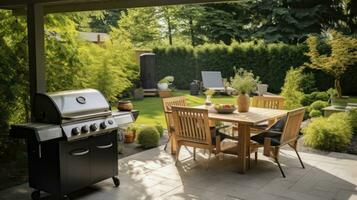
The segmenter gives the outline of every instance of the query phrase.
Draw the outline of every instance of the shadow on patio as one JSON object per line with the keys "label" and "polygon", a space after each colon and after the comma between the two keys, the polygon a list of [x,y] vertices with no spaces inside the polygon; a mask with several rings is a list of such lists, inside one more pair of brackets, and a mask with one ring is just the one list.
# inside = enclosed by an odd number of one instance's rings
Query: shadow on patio
{"label": "shadow on patio", "polygon": [[[175,167],[173,157],[168,153],[162,150],[163,146],[119,160],[119,175],[121,182],[120,188],[114,188],[111,180],[107,180],[93,186],[70,195],[72,199],[90,200],[99,199],[107,200],[122,199],[245,199],[337,199],[345,200],[357,198],[357,170],[357,157],[345,154],[333,153],[325,155],[306,153],[301,153],[302,158],[305,163],[306,169],[302,169],[293,151],[282,150],[281,161],[288,178],[283,178],[274,163],[260,154],[258,165],[254,166],[244,175],[238,174],[235,157],[225,155],[223,160],[212,158],[208,170],[204,169],[207,155],[200,151],[197,161],[193,161],[189,151],[184,148],[180,157],[181,162]],[[0,192],[0,199],[10,200],[15,199],[29,199],[31,189],[25,184],[20,186],[6,190]],[[50,196],[42,199],[52,199]]]}

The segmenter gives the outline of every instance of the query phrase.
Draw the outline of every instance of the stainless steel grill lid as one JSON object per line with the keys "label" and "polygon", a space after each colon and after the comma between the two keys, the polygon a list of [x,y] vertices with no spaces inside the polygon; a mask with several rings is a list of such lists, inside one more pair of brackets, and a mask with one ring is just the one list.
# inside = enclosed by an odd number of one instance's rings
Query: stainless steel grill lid
{"label": "stainless steel grill lid", "polygon": [[108,103],[102,94],[98,91],[94,89],[83,89],[85,90],[65,91],[61,92],[49,93],[41,94],[43,93],[36,94],[35,99],[35,112],[34,114],[36,122],[61,124],[67,121],[73,121],[102,116],[107,116],[111,115],[110,107]]}

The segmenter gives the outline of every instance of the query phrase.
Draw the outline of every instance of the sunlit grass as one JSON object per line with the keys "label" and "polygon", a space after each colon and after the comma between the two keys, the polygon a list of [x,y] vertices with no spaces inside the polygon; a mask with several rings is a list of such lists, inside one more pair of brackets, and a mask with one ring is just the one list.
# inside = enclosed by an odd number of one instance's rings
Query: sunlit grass
{"label": "sunlit grass", "polygon": [[[165,117],[164,116],[161,98],[157,97],[145,97],[144,100],[134,100],[132,101],[134,105],[134,109],[139,110],[140,112],[139,116],[135,124],[142,124],[151,125],[160,124],[166,127]],[[187,100],[188,106],[195,106],[204,104],[205,99],[205,95],[195,96],[189,95],[189,91],[175,91],[172,96],[185,96]],[[235,103],[237,97],[227,96],[218,96],[216,95],[211,99],[213,103]]]}
{"label": "sunlit grass", "polygon": [[[165,117],[163,112],[162,101],[160,97],[145,97],[144,100],[132,100],[134,105],[134,109],[141,111],[140,112],[139,116],[135,124],[140,124],[153,125],[160,124],[166,127]],[[189,106],[195,106],[204,104],[205,99],[205,95],[195,96],[189,95],[189,91],[175,91],[172,96],[185,96],[187,100]],[[211,99],[213,103],[229,103],[236,104],[236,97],[232,96],[218,96],[216,95]],[[355,96],[350,98],[349,102],[357,103],[357,97]]]}

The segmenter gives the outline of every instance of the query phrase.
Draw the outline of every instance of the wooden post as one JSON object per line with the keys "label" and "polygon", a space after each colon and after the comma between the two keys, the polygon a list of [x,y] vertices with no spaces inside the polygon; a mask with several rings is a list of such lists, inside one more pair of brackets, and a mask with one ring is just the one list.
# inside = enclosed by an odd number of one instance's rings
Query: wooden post
{"label": "wooden post", "polygon": [[31,121],[34,121],[34,115],[33,117],[34,109],[34,95],[37,93],[41,93],[46,92],[45,67],[45,50],[44,42],[45,38],[44,29],[44,17],[43,6],[40,4],[27,4],[27,15],[28,37],[28,41],[29,63],[29,79],[30,89],[31,111]]}

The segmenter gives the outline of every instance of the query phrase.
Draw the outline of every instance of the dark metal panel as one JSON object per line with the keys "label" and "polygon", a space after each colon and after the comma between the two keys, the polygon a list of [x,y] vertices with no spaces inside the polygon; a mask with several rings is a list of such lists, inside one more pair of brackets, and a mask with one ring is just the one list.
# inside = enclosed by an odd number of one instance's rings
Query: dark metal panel
{"label": "dark metal panel", "polygon": [[44,33],[44,17],[43,6],[39,4],[28,4],[27,7],[27,15],[28,37],[29,64],[29,77],[30,89],[31,107],[31,111],[32,115],[31,120],[34,120],[33,114],[34,112],[34,98],[36,93],[42,93],[46,92],[45,68]]}

